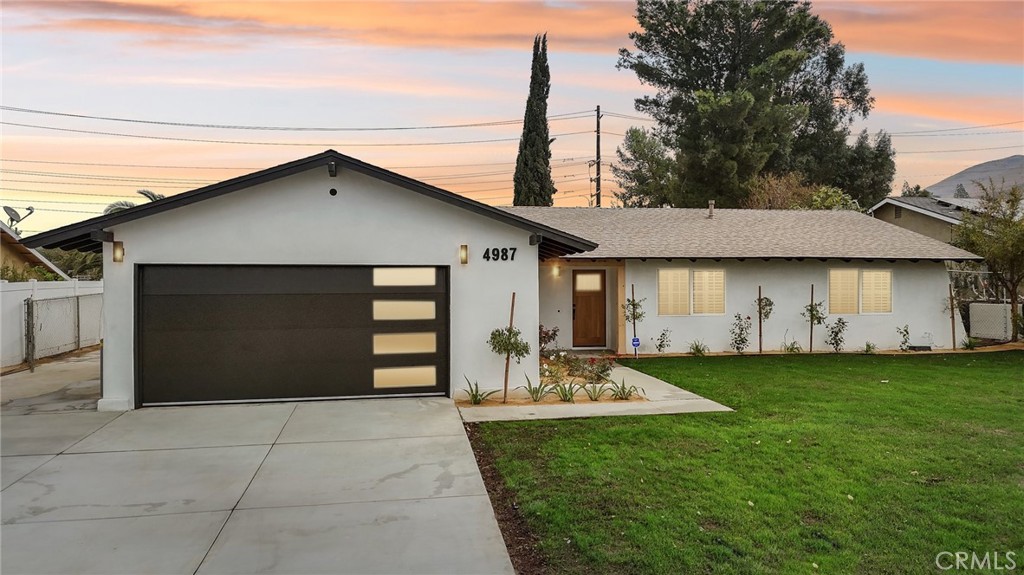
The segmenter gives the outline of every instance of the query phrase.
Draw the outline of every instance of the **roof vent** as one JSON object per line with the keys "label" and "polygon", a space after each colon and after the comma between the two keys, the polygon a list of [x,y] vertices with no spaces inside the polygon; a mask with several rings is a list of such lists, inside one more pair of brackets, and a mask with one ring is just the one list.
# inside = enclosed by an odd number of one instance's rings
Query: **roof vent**
{"label": "roof vent", "polygon": [[712,219],[714,215],[714,212],[715,200],[709,200],[708,203],[708,219]]}

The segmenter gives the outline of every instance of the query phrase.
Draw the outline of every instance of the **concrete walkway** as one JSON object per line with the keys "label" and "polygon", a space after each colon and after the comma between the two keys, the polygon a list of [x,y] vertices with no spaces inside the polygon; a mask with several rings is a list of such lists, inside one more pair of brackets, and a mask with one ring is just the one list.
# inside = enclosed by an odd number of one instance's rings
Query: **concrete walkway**
{"label": "concrete walkway", "polygon": [[25,370],[0,377],[0,396],[3,414],[52,413],[82,411],[95,411],[100,394],[100,349],[44,362],[37,366],[34,372]]}
{"label": "concrete walkway", "polygon": [[0,569],[3,573],[171,573],[192,574],[259,573],[302,574],[325,573],[514,573],[476,462],[455,406],[449,399],[389,399],[307,403],[151,408],[122,414],[89,412],[1,416],[3,554]]}
{"label": "concrete walkway", "polygon": [[[634,415],[655,415],[689,413],[733,411],[730,408],[635,370],[615,364],[609,377],[617,382],[625,381],[626,385],[634,385],[642,390],[648,401],[612,401],[592,402],[581,393],[577,394],[576,403],[533,403],[509,405],[459,406],[464,422],[504,421]],[[520,390],[517,394],[524,395],[524,391]]]}

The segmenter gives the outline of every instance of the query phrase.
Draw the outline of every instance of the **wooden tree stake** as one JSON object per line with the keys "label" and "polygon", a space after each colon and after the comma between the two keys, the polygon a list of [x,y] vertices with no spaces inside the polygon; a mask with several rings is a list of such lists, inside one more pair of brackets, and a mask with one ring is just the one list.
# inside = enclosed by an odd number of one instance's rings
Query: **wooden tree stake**
{"label": "wooden tree stake", "polygon": [[759,354],[763,353],[763,339],[762,320],[763,316],[762,309],[762,286],[758,285],[758,297],[757,304],[758,322],[759,344]]}
{"label": "wooden tree stake", "polygon": [[[510,362],[510,353],[506,353],[503,389],[503,403],[507,403],[508,386]],[[509,330],[510,332],[513,327],[516,293],[512,291],[510,313]]]}
{"label": "wooden tree stake", "polygon": [[811,283],[810,292],[810,304],[809,313],[810,333],[808,351],[810,354],[813,350],[813,328],[815,323],[816,309],[814,305],[814,285]]}
{"label": "wooden tree stake", "polygon": [[[632,319],[633,335],[634,339],[637,338],[636,317],[636,312],[635,307],[631,307]],[[631,300],[634,306],[636,301],[635,296],[635,284],[631,284]],[[634,347],[634,357],[638,359],[638,347]]]}
{"label": "wooden tree stake", "polygon": [[951,322],[952,344],[952,349],[956,349],[957,345],[956,338],[956,324],[955,315],[956,309],[954,303],[953,287],[951,283],[949,286],[949,296],[950,318]]}

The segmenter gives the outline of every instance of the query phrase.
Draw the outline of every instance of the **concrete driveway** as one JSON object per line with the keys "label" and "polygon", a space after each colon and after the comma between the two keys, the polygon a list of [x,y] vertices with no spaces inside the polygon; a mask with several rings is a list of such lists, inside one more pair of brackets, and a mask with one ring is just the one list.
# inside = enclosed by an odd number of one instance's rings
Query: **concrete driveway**
{"label": "concrete driveway", "polygon": [[513,570],[456,407],[448,399],[383,399],[315,403],[153,408],[120,414],[91,412],[11,414],[2,415],[2,573],[247,573],[509,573]]}

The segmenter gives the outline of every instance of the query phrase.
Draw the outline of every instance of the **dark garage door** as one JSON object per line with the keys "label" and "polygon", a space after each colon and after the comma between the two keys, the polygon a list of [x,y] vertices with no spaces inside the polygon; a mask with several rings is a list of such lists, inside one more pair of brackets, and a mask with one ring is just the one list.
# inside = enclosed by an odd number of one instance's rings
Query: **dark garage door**
{"label": "dark garage door", "polygon": [[137,396],[140,406],[173,403],[247,401],[449,393],[448,269],[441,267],[148,265],[137,267]]}

